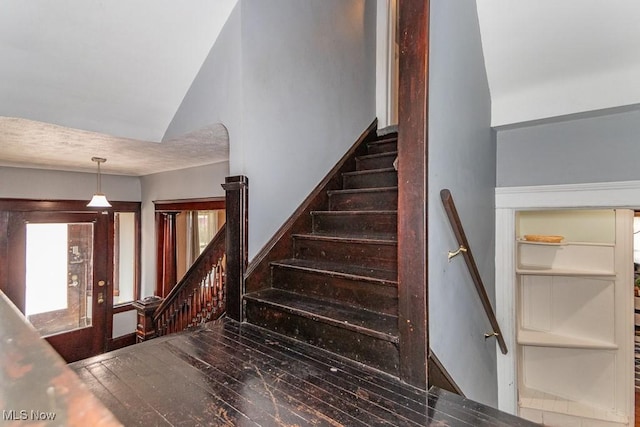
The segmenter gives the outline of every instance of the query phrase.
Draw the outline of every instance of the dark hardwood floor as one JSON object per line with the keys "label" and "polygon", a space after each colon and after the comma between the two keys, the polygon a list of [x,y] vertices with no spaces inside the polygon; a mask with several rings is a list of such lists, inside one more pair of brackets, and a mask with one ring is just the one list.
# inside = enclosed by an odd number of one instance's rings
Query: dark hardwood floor
{"label": "dark hardwood floor", "polygon": [[330,353],[250,325],[224,319],[197,330],[163,337],[74,363],[69,365],[104,404],[124,425],[297,426],[527,426],[534,424],[438,389],[434,389],[427,393],[402,383],[392,377]]}

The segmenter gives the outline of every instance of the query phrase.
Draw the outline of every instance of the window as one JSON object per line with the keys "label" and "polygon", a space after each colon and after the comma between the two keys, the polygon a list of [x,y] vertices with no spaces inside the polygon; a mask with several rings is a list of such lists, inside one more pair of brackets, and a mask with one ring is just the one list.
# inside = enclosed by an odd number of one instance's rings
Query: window
{"label": "window", "polygon": [[137,214],[134,212],[114,212],[114,271],[113,302],[114,306],[132,302],[138,298],[137,249]]}

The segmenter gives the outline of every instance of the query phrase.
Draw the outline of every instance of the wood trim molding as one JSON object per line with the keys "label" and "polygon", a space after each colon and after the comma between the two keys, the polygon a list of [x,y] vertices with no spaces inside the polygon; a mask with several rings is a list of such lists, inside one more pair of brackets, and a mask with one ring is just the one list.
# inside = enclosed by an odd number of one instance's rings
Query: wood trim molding
{"label": "wood trim molding", "polygon": [[427,313],[428,302],[427,245],[427,158],[428,92],[429,0],[398,0],[400,54],[399,59],[398,130],[398,265],[399,330],[400,336],[400,378],[406,382],[422,389],[427,387],[428,318]]}
{"label": "wood trim molding", "polygon": [[244,321],[244,312],[242,302],[245,291],[245,273],[247,265],[248,250],[248,179],[245,175],[225,177],[225,182],[222,186],[226,193],[226,261],[227,265],[226,276],[226,308],[227,316],[239,322]]}
{"label": "wood trim molding", "polygon": [[439,359],[431,349],[429,355],[428,368],[429,366],[429,387],[434,386],[457,394],[465,398],[465,396],[461,389]]}
{"label": "wood trim molding", "polygon": [[[516,349],[515,315],[515,271],[516,267],[515,254],[515,215],[512,209],[496,209],[496,238],[495,259],[500,261],[495,263],[495,296],[496,316],[497,320],[502,326],[503,337],[508,348]],[[512,414],[517,413],[516,364],[517,350],[504,355],[497,351],[498,408]]]}
{"label": "wood trim molding", "polygon": [[516,209],[525,208],[529,209],[536,208],[551,208],[571,206],[582,207],[625,207],[636,208],[640,206],[640,181],[621,181],[615,182],[569,184],[513,187],[499,187],[495,189],[495,198],[496,208],[505,208]]}
{"label": "wood trim molding", "polygon": [[112,207],[107,209],[101,208],[98,209],[86,207],[88,201],[80,200],[47,200],[25,199],[4,198],[0,200],[0,211],[46,211],[83,212],[100,210],[121,211],[140,212],[141,206],[141,202],[128,202],[110,201]]}
{"label": "wood trim molding", "polygon": [[128,334],[119,337],[113,338],[109,340],[108,347],[108,351],[116,350],[136,343],[136,334],[135,332]]}
{"label": "wood trim molding", "polygon": [[214,210],[225,209],[225,199],[221,197],[214,198],[189,199],[158,201],[154,201],[155,209],[156,212],[170,212],[194,210]]}

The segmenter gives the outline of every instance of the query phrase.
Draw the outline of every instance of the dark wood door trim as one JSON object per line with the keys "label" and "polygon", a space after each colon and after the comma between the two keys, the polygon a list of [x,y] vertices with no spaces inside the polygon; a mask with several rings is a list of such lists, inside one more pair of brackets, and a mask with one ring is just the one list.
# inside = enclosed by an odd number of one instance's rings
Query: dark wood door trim
{"label": "dark wood door trim", "polygon": [[427,387],[428,330],[427,253],[427,164],[428,80],[429,0],[398,0],[400,54],[399,58],[398,129],[398,219],[398,252],[400,367],[401,378],[408,383],[423,389]]}
{"label": "dark wood door trim", "polygon": [[156,212],[172,212],[183,211],[206,210],[218,210],[225,209],[225,198],[207,198],[205,199],[188,199],[172,200],[154,201],[155,209]]}
{"label": "dark wood door trim", "polygon": [[[26,226],[28,222],[48,223],[52,222],[85,223],[93,223],[92,278],[91,292],[92,298],[92,324],[90,328],[83,328],[48,336],[46,339],[67,362],[78,360],[105,352],[110,332],[108,318],[112,316],[111,312],[112,300],[111,294],[112,272],[112,258],[109,241],[109,237],[112,233],[111,215],[100,212],[69,212],[55,211],[51,212],[31,211],[29,212],[9,212],[7,247],[11,249],[4,261],[8,263],[8,280],[3,285],[3,290],[22,313],[25,309],[26,235]],[[97,303],[97,297],[102,292],[103,303]],[[102,280],[106,284],[101,287],[97,283]]]}
{"label": "dark wood door trim", "polygon": [[[103,210],[105,208],[91,208],[87,207],[87,201],[77,200],[41,200],[4,198],[0,200],[0,211],[43,211],[50,212],[54,211],[67,212],[87,212]],[[113,207],[108,209],[110,211],[140,212],[140,202],[132,202],[110,201]]]}

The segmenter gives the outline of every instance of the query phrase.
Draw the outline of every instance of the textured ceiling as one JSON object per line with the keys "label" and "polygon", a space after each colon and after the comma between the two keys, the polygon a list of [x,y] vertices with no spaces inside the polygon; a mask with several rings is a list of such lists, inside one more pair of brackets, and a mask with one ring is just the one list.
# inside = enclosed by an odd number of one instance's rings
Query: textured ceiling
{"label": "textured ceiling", "polygon": [[160,143],[140,141],[112,136],[23,119],[0,117],[0,165],[30,167],[49,169],[95,172],[96,166],[90,159],[95,156],[107,158],[107,162],[100,166],[103,173],[138,176],[220,162],[228,159],[228,136],[226,128],[221,125],[214,125],[188,134],[182,137]]}

